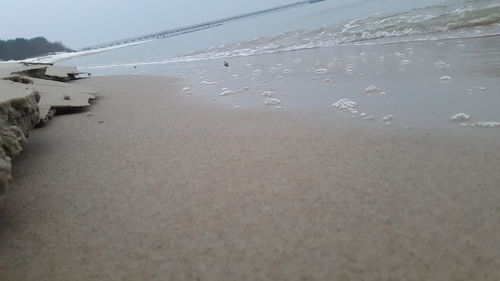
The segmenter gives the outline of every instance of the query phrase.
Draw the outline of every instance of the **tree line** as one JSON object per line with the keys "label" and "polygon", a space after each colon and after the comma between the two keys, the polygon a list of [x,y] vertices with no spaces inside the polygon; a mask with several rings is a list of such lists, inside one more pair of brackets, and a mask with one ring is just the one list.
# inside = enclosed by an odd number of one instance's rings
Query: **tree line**
{"label": "tree line", "polygon": [[19,38],[8,40],[0,40],[0,59],[5,61],[10,60],[20,60],[33,57],[56,52],[71,51],[72,50],[63,45],[61,42],[49,42],[46,38],[42,37],[37,37],[30,39]]}

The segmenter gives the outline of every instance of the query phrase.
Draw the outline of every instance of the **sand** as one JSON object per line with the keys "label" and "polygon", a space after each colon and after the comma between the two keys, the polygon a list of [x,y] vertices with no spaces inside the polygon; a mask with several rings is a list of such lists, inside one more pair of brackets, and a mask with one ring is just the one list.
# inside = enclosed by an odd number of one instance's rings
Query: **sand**
{"label": "sand", "polygon": [[500,139],[498,129],[464,128],[451,124],[447,129],[431,126],[415,127],[374,125],[363,120],[352,120],[348,114],[330,106],[314,110],[275,110],[266,106],[236,110],[218,103],[202,102],[184,94],[182,88],[195,86],[173,78],[137,76],[87,78],[76,84],[100,89],[101,93],[96,103],[89,109],[54,119],[42,129],[33,131],[24,153],[14,161],[12,186],[0,216],[0,280],[370,280],[497,280],[500,275],[500,172]]}
{"label": "sand", "polygon": [[8,182],[11,178],[11,158],[20,153],[28,135],[28,130],[32,128],[39,120],[39,114],[38,101],[41,99],[39,93],[32,91],[22,83],[17,83],[0,79],[0,208],[1,208],[5,191],[7,190]]}
{"label": "sand", "polygon": [[30,131],[35,125],[41,125],[52,117],[57,110],[75,109],[89,106],[97,92],[92,89],[56,81],[69,81],[86,73],[76,71],[75,67],[61,67],[48,64],[35,64],[10,62],[8,63],[0,63],[0,210],[11,176],[11,160],[22,151]]}

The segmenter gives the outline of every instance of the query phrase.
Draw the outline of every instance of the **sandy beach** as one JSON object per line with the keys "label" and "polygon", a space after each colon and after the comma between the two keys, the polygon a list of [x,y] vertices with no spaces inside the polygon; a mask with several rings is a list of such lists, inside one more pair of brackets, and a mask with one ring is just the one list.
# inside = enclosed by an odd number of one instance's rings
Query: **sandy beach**
{"label": "sandy beach", "polygon": [[[481,55],[471,54],[472,59],[465,60],[454,41],[445,41],[448,51],[440,53],[433,47],[436,43],[371,47],[309,51],[234,59],[230,70],[224,70],[221,61],[198,63],[207,73],[171,77],[134,75],[127,76],[96,77],[72,82],[76,87],[99,90],[98,98],[92,106],[56,117],[41,128],[32,131],[24,152],[13,161],[13,178],[0,218],[0,280],[371,280],[497,280],[500,276],[500,172],[500,131],[496,128],[479,128],[477,121],[497,121],[493,108],[498,97],[493,84],[498,80],[494,65],[480,66],[496,55],[491,48],[498,38],[466,41],[470,49],[482,49]],[[335,81],[330,84],[311,76],[322,74],[324,66],[304,67],[329,59],[325,52],[338,52],[345,62],[327,69]],[[220,94],[225,81],[233,90],[269,81],[275,84],[226,96]],[[341,97],[359,101],[359,113],[333,106]],[[413,63],[402,69],[398,61],[411,59],[393,54],[397,48],[415,53]],[[460,125],[449,118],[464,109],[474,117]],[[389,94],[372,93],[364,89],[378,80]],[[374,75],[382,51],[387,57],[382,77]],[[276,74],[261,72],[259,78],[254,78],[255,69],[269,69],[269,64],[279,68]],[[440,59],[452,65],[446,73],[434,67]],[[468,85],[488,87],[473,95],[467,95]],[[361,109],[375,115],[374,121],[361,118]],[[280,98],[278,106],[263,104],[269,98]],[[277,92],[270,97],[260,94],[271,87]],[[388,113],[395,114],[394,120],[381,120]],[[355,75],[343,73],[350,64]],[[445,73],[453,77],[451,81],[440,80]],[[355,54],[358,63],[348,63]],[[315,89],[303,97],[306,88]]]}
{"label": "sandy beach", "polygon": [[49,1],[0,1],[0,77],[0,281],[331,281],[500,281],[500,0],[359,0],[185,1]]}
{"label": "sandy beach", "polygon": [[195,103],[178,94],[185,84],[174,78],[127,76],[85,79],[76,83],[101,89],[100,97],[91,109],[54,119],[42,129],[33,131],[25,152],[14,161],[12,188],[0,218],[0,274],[4,280],[373,280],[494,280],[500,273],[498,238],[499,230],[500,143],[496,133],[468,134],[463,131],[426,129],[414,130],[395,127],[351,126],[342,119],[334,120],[321,112],[297,111],[230,110],[206,103]]}

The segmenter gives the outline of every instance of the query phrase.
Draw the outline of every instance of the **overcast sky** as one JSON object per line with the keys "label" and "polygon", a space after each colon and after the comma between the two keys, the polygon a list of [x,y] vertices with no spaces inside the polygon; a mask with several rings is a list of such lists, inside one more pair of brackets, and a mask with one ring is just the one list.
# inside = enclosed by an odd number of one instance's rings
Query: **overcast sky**
{"label": "overcast sky", "polygon": [[80,48],[96,44],[177,27],[280,5],[296,2],[296,0],[84,0],[80,1],[60,0],[0,0],[0,39],[12,39],[18,37],[30,38],[42,35],[51,41],[61,41],[66,45],[72,48]]}

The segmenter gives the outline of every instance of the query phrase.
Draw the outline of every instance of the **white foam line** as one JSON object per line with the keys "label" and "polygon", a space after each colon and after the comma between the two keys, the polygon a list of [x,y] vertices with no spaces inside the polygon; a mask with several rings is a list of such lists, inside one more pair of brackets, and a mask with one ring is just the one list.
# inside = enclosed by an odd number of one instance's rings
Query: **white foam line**
{"label": "white foam line", "polygon": [[[430,41],[428,42],[438,41],[460,39],[468,39],[485,37],[500,36],[500,32],[495,34],[487,35],[481,35],[462,37],[436,38],[424,39],[416,39],[381,42],[364,42],[344,43],[336,45],[323,46],[305,47],[292,48],[281,50],[277,50],[253,54],[222,55],[216,55],[211,57],[195,58],[181,58],[158,61],[116,64],[103,65],[80,67],[78,68],[84,70],[114,68],[117,67],[144,66],[153,65],[157,65],[173,63],[186,62],[207,61],[228,58],[258,56],[277,53],[300,51],[312,49],[333,47],[338,46],[356,46],[379,45],[395,44],[402,43],[423,42]],[[81,56],[90,55],[89,53],[68,58],[69,59]],[[58,61],[66,60],[64,58]],[[102,50],[101,52],[108,51],[106,50]],[[146,42],[136,43],[139,44]],[[119,47],[125,47],[124,45]],[[11,60],[6,62],[12,62]],[[0,62],[1,63],[7,63],[5,62]]]}

